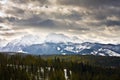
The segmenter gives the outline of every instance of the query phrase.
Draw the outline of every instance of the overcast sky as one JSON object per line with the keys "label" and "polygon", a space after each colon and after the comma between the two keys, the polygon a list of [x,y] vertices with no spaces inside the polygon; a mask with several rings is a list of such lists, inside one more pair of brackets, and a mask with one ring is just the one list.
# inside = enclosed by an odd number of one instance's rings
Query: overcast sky
{"label": "overcast sky", "polygon": [[84,41],[88,41],[106,43],[120,43],[120,0],[0,0],[0,43],[8,42],[14,39],[27,35],[36,35],[40,37],[40,39],[42,39],[47,35],[51,33],[62,34],[66,36],[72,37],[74,36],[78,38],[75,38]]}

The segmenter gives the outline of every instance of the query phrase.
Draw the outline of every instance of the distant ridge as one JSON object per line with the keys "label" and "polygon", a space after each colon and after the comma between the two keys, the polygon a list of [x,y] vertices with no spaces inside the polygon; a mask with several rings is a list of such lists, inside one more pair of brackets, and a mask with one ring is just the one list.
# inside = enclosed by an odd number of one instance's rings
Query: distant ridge
{"label": "distant ridge", "polygon": [[9,43],[9,45],[5,45],[7,46],[1,48],[0,51],[3,52],[7,52],[11,54],[15,52],[24,53],[36,55],[50,55],[54,54],[63,55],[71,54],[75,55],[73,54],[88,55],[93,55],[108,56],[120,56],[120,45],[107,44],[95,43],[86,42],[82,43],[76,43],[68,42],[64,43],[60,42],[62,43],[45,42],[44,43],[38,44],[24,45],[23,43],[23,45],[19,43],[21,45],[19,45],[16,43],[13,45]]}

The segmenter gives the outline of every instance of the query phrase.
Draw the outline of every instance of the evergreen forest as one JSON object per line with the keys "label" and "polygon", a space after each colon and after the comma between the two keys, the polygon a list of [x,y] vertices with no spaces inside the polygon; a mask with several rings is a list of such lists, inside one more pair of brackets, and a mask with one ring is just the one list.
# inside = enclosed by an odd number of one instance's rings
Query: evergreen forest
{"label": "evergreen forest", "polygon": [[4,53],[1,53],[0,56],[0,80],[120,80],[120,58],[118,57],[107,57],[97,56],[93,56],[71,55],[49,55],[43,56],[29,55],[18,53],[13,55],[9,55]]}

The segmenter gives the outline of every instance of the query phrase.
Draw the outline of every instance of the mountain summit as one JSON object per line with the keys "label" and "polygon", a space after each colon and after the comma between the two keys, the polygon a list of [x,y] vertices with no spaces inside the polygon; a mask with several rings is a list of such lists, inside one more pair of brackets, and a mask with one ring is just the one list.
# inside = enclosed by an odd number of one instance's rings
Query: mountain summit
{"label": "mountain summit", "polygon": [[108,56],[120,56],[120,45],[112,45],[108,44],[92,43],[87,42],[83,43],[74,43],[70,42],[66,43],[56,43],[50,42],[47,42],[39,44],[23,45],[20,45],[16,44],[12,45],[12,43],[10,46],[10,43],[1,49],[1,51],[14,52],[25,52],[30,54],[39,55],[46,55],[59,54],[57,55],[73,54],[88,55],[93,55]]}

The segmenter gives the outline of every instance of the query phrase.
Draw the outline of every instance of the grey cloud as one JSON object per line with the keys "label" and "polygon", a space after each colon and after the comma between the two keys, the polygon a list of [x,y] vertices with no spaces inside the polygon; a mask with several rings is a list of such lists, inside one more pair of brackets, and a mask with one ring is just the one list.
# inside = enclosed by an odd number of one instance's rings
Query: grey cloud
{"label": "grey cloud", "polygon": [[76,27],[78,28],[73,28],[77,31],[83,31],[81,30],[86,31],[90,31],[91,29],[90,28],[82,27]]}
{"label": "grey cloud", "polygon": [[1,17],[0,18],[0,23],[4,23],[4,21],[5,19]]}
{"label": "grey cloud", "polygon": [[17,3],[24,4],[31,3],[42,4],[40,5],[44,4],[42,5],[47,4],[50,2],[47,0],[11,0],[12,2]]}
{"label": "grey cloud", "polygon": [[117,7],[113,7],[111,10],[110,8],[106,6],[106,7],[98,9],[95,8],[93,11],[93,13],[91,15],[96,19],[101,20],[105,19],[109,16],[114,16],[112,15],[119,17],[120,17],[119,12],[120,14],[120,8],[119,10],[115,8]]}
{"label": "grey cloud", "polygon": [[25,11],[20,8],[16,7],[9,7],[11,8],[5,11],[6,13],[6,14],[19,15],[25,14],[24,13]]}
{"label": "grey cloud", "polygon": [[14,11],[18,14],[24,14],[24,10],[17,7],[13,7]]}
{"label": "grey cloud", "polygon": [[4,28],[2,27],[4,26],[0,26],[0,29]]}
{"label": "grey cloud", "polygon": [[33,26],[37,28],[48,28],[53,27],[51,28],[55,28],[59,27],[55,25],[57,24],[58,26],[60,23],[51,19],[44,19],[36,15],[32,16],[32,17],[27,19],[17,20],[15,21],[15,25],[22,26],[24,26],[33,27]]}
{"label": "grey cloud", "polygon": [[81,13],[80,13],[76,11],[71,11],[72,14],[67,15],[63,15],[64,19],[66,18],[72,20],[81,20],[83,16],[84,15],[86,15]]}
{"label": "grey cloud", "polygon": [[114,6],[112,5],[116,6],[120,6],[120,0],[57,0],[58,5],[59,4],[68,5],[81,6],[95,6],[93,7],[97,6],[95,7],[102,6],[110,5]]}
{"label": "grey cloud", "polygon": [[[91,13],[86,14],[88,15],[84,14],[78,12],[76,13],[81,14],[80,17],[81,15],[81,19],[82,17],[84,21],[86,19],[83,17],[87,17],[91,19],[91,22],[87,25],[91,26],[93,25],[94,26],[107,25],[111,24],[109,23],[110,24],[107,23],[111,21],[107,21],[107,19],[106,18],[112,15],[112,16],[116,16],[116,17],[120,18],[120,14],[119,16],[120,12],[120,8],[119,10],[120,4],[120,0],[58,0],[57,3],[61,5],[65,5],[74,6],[83,7],[91,11]],[[118,22],[114,22],[114,24],[119,25],[119,24]],[[96,20],[99,22],[92,22],[92,20]],[[74,17],[75,19],[75,16]]]}
{"label": "grey cloud", "polygon": [[4,19],[8,21],[9,22],[13,22],[17,20],[17,18],[15,17],[5,17]]}
{"label": "grey cloud", "polygon": [[120,21],[117,21],[109,20],[104,23],[108,26],[120,26]]}
{"label": "grey cloud", "polygon": [[[7,16],[3,18],[1,16],[0,21],[0,23],[5,23],[5,21],[7,21],[14,24],[12,25],[22,29],[25,28],[29,28],[29,27],[42,29],[56,31],[62,31],[60,32],[68,31],[71,33],[79,35],[83,34],[92,33],[96,35],[97,35],[98,32],[102,35],[98,35],[103,37],[103,36],[107,38],[108,37],[107,35],[112,36],[108,34],[105,33],[108,31],[104,32],[105,28],[104,28],[105,26],[110,27],[112,26],[112,29],[117,30],[117,32],[120,31],[120,11],[119,6],[120,8],[120,0],[56,0],[56,6],[55,4],[51,5],[50,2],[51,4],[53,0],[12,0],[15,5],[14,7],[12,6],[10,6],[10,8],[6,10],[5,9],[6,14],[10,14],[12,16]],[[119,20],[109,20],[106,18],[113,16],[114,16],[118,18]],[[33,9],[31,6],[31,9],[27,8],[28,3],[33,5]],[[77,9],[78,10],[73,10],[73,8],[71,8],[71,6]],[[22,4],[23,7],[18,7]],[[114,28],[114,26],[119,26],[116,28]],[[54,11],[55,10],[57,10],[52,12],[52,7]],[[104,31],[101,34],[100,32]],[[61,11],[65,9],[65,11]],[[35,8],[39,7],[38,8],[38,9]],[[44,5],[45,7],[42,6]],[[50,4],[50,8],[49,6]],[[68,10],[68,14],[67,12]],[[16,32],[15,34],[17,34]],[[62,8],[64,9],[61,9]]]}
{"label": "grey cloud", "polygon": [[[76,20],[82,21],[80,20],[85,18],[83,17],[90,17],[92,21],[93,20],[98,20],[99,22],[100,23],[93,22],[87,23],[89,27],[90,26],[98,26],[102,25],[106,24],[104,25],[109,25],[107,21],[107,23],[104,22],[106,22],[106,18],[111,15],[116,15],[114,16],[120,17],[119,12],[120,14],[120,10],[115,8],[118,6],[119,6],[120,2],[119,0],[57,0],[57,3],[61,5],[72,5],[81,7],[81,6],[85,8],[89,8],[89,6],[94,6],[91,8],[87,10],[91,10],[92,12],[93,13],[88,13],[87,15],[83,13],[78,11],[79,12],[75,11],[71,11],[71,14],[63,14],[55,13],[47,15],[48,16],[47,18],[51,18],[51,16],[57,18],[55,19],[60,19],[64,21],[64,19],[67,19],[71,21],[78,21]],[[20,24],[35,26],[49,26],[47,25],[43,25],[44,21],[43,23],[41,23],[41,19],[37,16],[38,17],[35,17],[24,20],[17,21],[19,25]],[[23,13],[26,12],[33,14],[31,15],[35,15],[36,14],[32,13],[28,10],[23,10],[17,7],[12,7],[12,10],[7,10],[7,14],[8,13],[18,16],[20,14],[21,16],[25,14]],[[21,3],[27,3],[38,2],[43,4],[44,5],[50,1],[51,0],[16,0],[16,2]],[[40,14],[40,16],[44,16],[46,20],[46,14],[45,12],[44,14]],[[53,25],[55,25],[52,23],[54,23],[53,21],[49,21],[48,24]],[[9,21],[13,21],[16,19],[12,18],[8,18]],[[113,7],[112,9],[108,7]]]}
{"label": "grey cloud", "polygon": [[15,35],[15,33],[11,33],[5,32],[4,34],[0,34],[0,35],[5,36],[11,36]]}
{"label": "grey cloud", "polygon": [[[68,23],[64,21],[64,18],[63,21],[64,22],[53,20],[54,19],[42,18],[38,15],[34,15],[29,18],[27,19],[18,20],[17,18],[14,22],[14,24],[23,27],[21,26],[25,27],[24,26],[28,27],[41,28],[51,29],[58,30],[66,30],[70,29],[77,30],[78,31],[79,29],[79,31],[83,30],[88,31],[91,29],[82,26],[82,27],[77,24],[72,23],[66,24]],[[80,16],[75,16],[78,17]],[[68,19],[70,19],[69,17]],[[14,21],[14,18],[13,19]]]}
{"label": "grey cloud", "polygon": [[[64,20],[75,21],[82,20],[82,17],[85,15],[75,11],[72,11],[71,14],[66,14],[54,13],[51,15],[57,19],[60,19],[64,21]],[[50,15],[49,14],[49,16],[50,16]]]}
{"label": "grey cloud", "polygon": [[33,16],[27,19],[17,20],[14,22],[16,25],[23,26],[39,26],[39,23],[43,20],[38,16]]}

